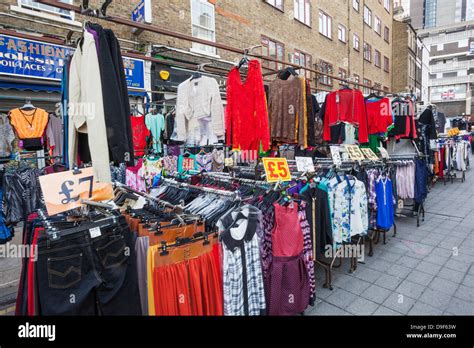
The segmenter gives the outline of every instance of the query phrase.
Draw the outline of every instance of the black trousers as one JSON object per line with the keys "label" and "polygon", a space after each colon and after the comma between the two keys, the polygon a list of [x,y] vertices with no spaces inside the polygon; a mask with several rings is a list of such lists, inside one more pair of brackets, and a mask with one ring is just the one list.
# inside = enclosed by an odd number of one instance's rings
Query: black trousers
{"label": "black trousers", "polygon": [[120,217],[119,222],[98,230],[93,228],[95,224],[85,225],[83,231],[52,241],[44,237],[38,242],[38,263],[36,267],[41,311],[42,315],[142,315],[141,311],[136,266],[136,260],[132,243],[132,235],[124,218]]}

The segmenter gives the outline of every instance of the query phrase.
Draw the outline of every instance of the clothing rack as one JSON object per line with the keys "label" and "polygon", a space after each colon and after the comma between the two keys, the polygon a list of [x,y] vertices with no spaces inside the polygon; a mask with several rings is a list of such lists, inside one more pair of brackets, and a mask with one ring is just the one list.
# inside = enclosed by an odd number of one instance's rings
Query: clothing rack
{"label": "clothing rack", "polygon": [[[321,76],[326,76],[339,81],[348,81],[340,77],[320,72],[319,70],[297,64],[258,54],[250,53],[250,49],[244,49],[232,47],[221,43],[202,39],[188,35],[172,31],[156,26],[132,21],[132,20],[114,16],[106,15],[96,10],[86,14],[90,17],[94,17],[113,23],[123,25],[145,31],[172,37],[178,39],[197,43],[221,49],[235,53],[281,64],[284,66],[290,66],[294,68],[304,69],[316,74],[316,77]],[[79,14],[84,14],[81,6],[77,6],[55,0],[37,0],[38,3],[52,6],[60,9],[72,11]],[[348,82],[361,87],[365,87],[371,90],[379,91],[383,93],[389,93],[389,91],[385,91],[365,84],[354,82]]]}
{"label": "clothing rack", "polygon": [[157,203],[165,207],[170,208],[174,210],[181,208],[182,210],[183,206],[177,206],[173,205],[170,203],[151,196],[143,192],[134,189],[130,187],[119,182],[114,182],[114,186],[125,190],[131,193],[133,193],[145,198],[146,199],[153,202]]}
{"label": "clothing rack", "polygon": [[216,189],[205,187],[198,186],[185,183],[179,182],[173,179],[165,178],[164,177],[163,182],[176,187],[181,188],[187,188],[199,190],[203,192],[215,194],[230,197],[238,198],[238,196],[237,192],[233,192]]}

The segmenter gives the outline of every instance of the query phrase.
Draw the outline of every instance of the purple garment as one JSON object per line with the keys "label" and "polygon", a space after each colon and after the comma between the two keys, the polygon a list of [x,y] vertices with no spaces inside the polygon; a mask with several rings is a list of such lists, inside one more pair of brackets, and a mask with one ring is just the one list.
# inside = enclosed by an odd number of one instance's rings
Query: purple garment
{"label": "purple garment", "polygon": [[96,47],[97,52],[99,55],[99,48],[100,50],[99,42],[99,38],[98,33],[94,30],[90,28],[87,28],[87,31],[92,35],[93,35]]}
{"label": "purple garment", "polygon": [[167,151],[169,156],[171,155],[179,157],[181,154],[180,148],[179,145],[168,145],[167,147]]}
{"label": "purple garment", "polygon": [[292,187],[287,190],[288,194],[292,195],[296,193],[300,193],[298,192],[303,188],[303,184],[302,182],[298,182],[295,186]]}
{"label": "purple garment", "polygon": [[303,252],[299,255],[288,257],[279,257],[273,256],[273,260],[271,265],[266,283],[267,294],[268,314],[273,316],[294,315],[304,312],[309,303],[310,297],[310,285],[307,270],[305,264]]}

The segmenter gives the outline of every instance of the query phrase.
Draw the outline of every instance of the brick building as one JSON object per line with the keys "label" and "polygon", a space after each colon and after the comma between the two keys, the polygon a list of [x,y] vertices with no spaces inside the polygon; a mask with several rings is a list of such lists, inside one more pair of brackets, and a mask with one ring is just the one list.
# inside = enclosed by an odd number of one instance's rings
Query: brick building
{"label": "brick building", "polygon": [[[351,78],[379,89],[391,90],[392,72],[392,27],[393,7],[392,0],[246,0],[242,1],[226,0],[175,0],[159,1],[151,0],[152,24],[173,31],[242,49],[257,45],[262,45],[252,52],[303,65],[319,71],[343,78]],[[38,35],[38,41],[45,37],[73,41],[80,37],[84,19],[82,15],[44,5],[30,0],[0,0],[0,28]],[[241,55],[215,48],[145,31],[137,34],[129,27],[95,19],[115,32],[124,50],[134,50],[164,59],[169,59],[197,63],[210,62],[227,70],[235,62],[241,60]],[[132,11],[139,4],[138,0],[113,0],[107,14],[129,19]],[[340,82],[322,75],[317,80],[314,73],[306,71],[307,77],[312,79],[314,88],[321,90],[331,90],[339,88]],[[146,66],[147,85],[152,89],[163,83],[157,73],[162,68],[148,62]],[[266,72],[283,67],[273,62],[262,61]],[[63,2],[81,5],[81,0],[64,0]],[[90,1],[90,7],[97,7],[102,1]],[[185,74],[175,81],[185,79]],[[271,80],[274,76],[268,76],[265,80]]]}

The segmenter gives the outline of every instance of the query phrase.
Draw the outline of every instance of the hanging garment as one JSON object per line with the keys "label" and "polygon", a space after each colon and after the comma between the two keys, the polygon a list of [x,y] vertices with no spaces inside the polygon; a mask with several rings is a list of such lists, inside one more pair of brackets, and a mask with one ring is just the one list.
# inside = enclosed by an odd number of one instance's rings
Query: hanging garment
{"label": "hanging garment", "polygon": [[163,165],[163,169],[167,172],[165,173],[173,174],[177,173],[178,169],[178,158],[177,156],[169,155],[162,158]]}
{"label": "hanging garment", "polygon": [[368,228],[368,215],[367,196],[365,186],[362,182],[353,177],[347,178],[336,186],[333,193],[334,210],[333,211],[333,236],[335,244],[340,244],[344,242],[348,242],[352,236],[359,235],[366,235]]}
{"label": "hanging garment", "polygon": [[[90,146],[89,148],[95,175],[97,180],[104,182],[111,182],[111,177],[109,163],[109,149],[107,139],[107,132],[104,111],[101,75],[94,38],[89,32],[85,31],[83,39],[82,48],[76,50],[71,62],[69,84],[69,104],[77,107],[69,108],[69,137],[68,135],[69,162],[71,166],[77,163],[78,132],[87,134]],[[121,142],[128,140],[124,136]],[[123,155],[119,163],[124,161]],[[84,105],[90,105],[86,109]]]}
{"label": "hanging garment", "polygon": [[144,172],[143,159],[139,159],[137,165],[132,167],[127,167],[126,170],[126,185],[138,191],[142,192],[146,192],[146,184],[144,178]]}
{"label": "hanging garment", "polygon": [[204,171],[211,172],[212,170],[213,157],[212,153],[200,153],[196,154],[195,159],[198,171]]}
{"label": "hanging garment", "polygon": [[428,194],[428,170],[426,162],[422,159],[418,159],[415,165],[416,167],[415,176],[414,197],[415,203],[421,204],[426,198]]}
{"label": "hanging garment", "polygon": [[6,115],[0,114],[0,157],[10,157],[13,151],[15,136],[9,120]]}
{"label": "hanging garment", "polygon": [[358,137],[359,143],[364,143],[368,142],[368,132],[367,117],[364,99],[362,92],[358,90],[346,89],[342,89],[328,94],[325,104],[324,123],[324,140],[329,141],[331,140],[330,127],[341,122],[346,122],[358,127]]}
{"label": "hanging garment", "polygon": [[227,145],[233,147],[234,149],[259,151],[261,146],[263,151],[268,151],[270,147],[270,134],[267,107],[260,64],[258,60],[251,60],[248,64],[247,78],[243,83],[240,72],[236,66],[228,73],[227,88],[226,123]]}
{"label": "hanging garment", "polygon": [[436,122],[432,111],[430,108],[426,108],[420,116],[418,120],[420,123],[428,126],[428,135],[429,139],[436,139],[437,137],[437,131]]}
{"label": "hanging garment", "polygon": [[281,143],[297,143],[307,148],[307,137],[305,140],[305,135],[307,135],[307,126],[305,122],[307,118],[306,111],[306,85],[304,79],[296,76],[290,76],[288,80],[284,80],[277,78],[269,84],[268,105],[268,109],[270,122],[271,140]]}
{"label": "hanging garment", "polygon": [[9,114],[11,124],[16,131],[20,139],[28,139],[39,138],[43,137],[45,131],[48,123],[49,117],[48,113],[42,109],[36,108],[32,110],[22,110],[19,108],[10,111]]}
{"label": "hanging garment", "polygon": [[241,315],[251,316],[264,314],[266,307],[262,270],[258,237],[256,232],[261,224],[261,213],[257,208],[246,205],[231,213],[230,219],[223,222],[224,229],[220,231],[220,239],[222,242],[223,264],[223,283],[224,305],[224,315],[242,316]]}
{"label": "hanging garment", "polygon": [[[89,28],[96,32],[98,53],[98,60],[100,68],[100,74],[96,75],[96,78],[100,77],[102,89],[100,96],[102,100],[103,113],[106,126],[106,138],[108,146],[110,159],[116,164],[127,162],[129,165],[134,163],[133,149],[134,149],[130,117],[130,107],[127,83],[125,77],[125,73],[124,64],[119,43],[113,32],[109,29],[103,29],[99,24],[89,23]],[[85,71],[86,74],[91,74]]]}
{"label": "hanging garment", "polygon": [[391,105],[389,98],[382,98],[373,100],[371,99],[366,100],[365,104],[367,113],[368,127],[368,131],[369,135],[372,134],[383,133],[387,132],[388,128],[393,124],[393,117]]}
{"label": "hanging garment", "polygon": [[397,194],[400,199],[411,199],[415,198],[415,164],[411,162],[405,165],[398,166],[396,174],[397,188]]}
{"label": "hanging garment", "polygon": [[13,236],[11,228],[6,226],[5,222],[5,218],[3,210],[3,193],[1,185],[0,187],[0,244],[4,244],[11,240]]}
{"label": "hanging garment", "polygon": [[295,202],[286,207],[275,203],[275,225],[272,234],[272,260],[266,281],[268,315],[293,315],[303,312],[309,304],[310,296],[310,288],[308,271],[306,267],[303,253],[304,245],[304,239],[298,215],[298,206]]}
{"label": "hanging garment", "polygon": [[395,204],[392,191],[392,184],[391,180],[387,177],[380,177],[377,181],[375,188],[376,192],[377,206],[377,227],[381,229],[389,230],[392,226],[394,222],[394,204]]}
{"label": "hanging garment", "polygon": [[48,125],[46,131],[46,135],[50,149],[52,149],[52,156],[63,156],[63,148],[64,130],[63,123],[60,117],[58,117],[53,114],[52,113],[49,117]]}
{"label": "hanging garment", "polygon": [[134,154],[137,156],[142,156],[145,154],[145,150],[147,146],[147,138],[150,134],[150,132],[145,124],[145,116],[130,116],[132,129],[133,140],[134,150]]}
{"label": "hanging garment", "polygon": [[204,145],[217,143],[218,140],[224,139],[225,132],[224,125],[224,110],[217,81],[213,78],[205,76],[197,78],[189,78],[178,86],[177,97],[176,117],[177,137],[175,140],[197,145]]}
{"label": "hanging garment", "polygon": [[156,154],[160,154],[162,151],[162,141],[161,143],[162,133],[165,128],[165,120],[163,115],[159,114],[153,114],[151,113],[146,115],[145,122],[146,126],[151,133],[153,138],[153,149]]}
{"label": "hanging garment", "polygon": [[215,149],[212,152],[212,172],[223,172],[224,170],[224,165],[225,155],[223,150],[219,150]]}
{"label": "hanging garment", "polygon": [[198,166],[196,160],[196,156],[192,154],[187,154],[183,155],[178,156],[178,172],[181,173],[188,171],[191,171],[198,170]]}

